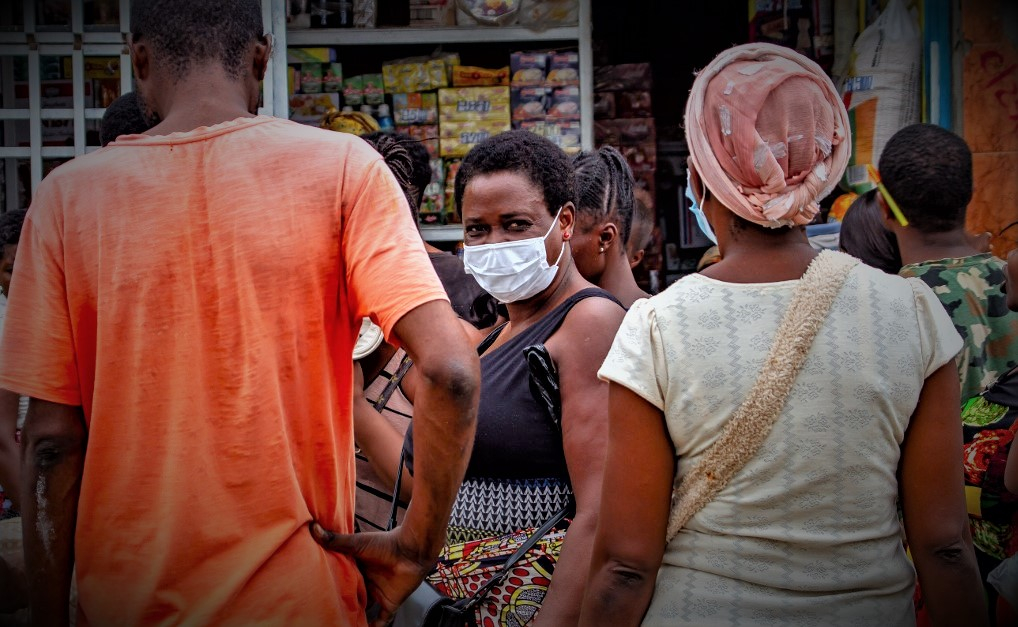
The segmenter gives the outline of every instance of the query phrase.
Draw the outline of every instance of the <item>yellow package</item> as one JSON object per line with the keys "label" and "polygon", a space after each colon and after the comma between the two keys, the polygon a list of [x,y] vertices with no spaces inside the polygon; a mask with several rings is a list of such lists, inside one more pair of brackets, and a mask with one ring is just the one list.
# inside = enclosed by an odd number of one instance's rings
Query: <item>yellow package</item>
{"label": "yellow package", "polygon": [[509,85],[510,68],[508,66],[496,69],[492,69],[470,66],[457,66],[453,68],[452,79],[452,84],[454,87],[477,86],[496,86]]}
{"label": "yellow package", "polygon": [[476,121],[456,122],[442,122],[440,126],[440,152],[442,157],[464,157],[473,147],[492,136],[510,130],[510,124],[508,119],[504,122],[480,122]]}
{"label": "yellow package", "polygon": [[461,122],[476,121],[499,122],[509,122],[511,118],[510,111],[510,91],[508,87],[459,87],[439,89],[439,113],[440,121]]}

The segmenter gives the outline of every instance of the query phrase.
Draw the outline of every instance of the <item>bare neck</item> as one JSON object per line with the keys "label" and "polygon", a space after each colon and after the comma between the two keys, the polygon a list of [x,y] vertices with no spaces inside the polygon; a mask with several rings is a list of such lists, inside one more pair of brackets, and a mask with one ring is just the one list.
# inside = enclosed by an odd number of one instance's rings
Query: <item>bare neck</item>
{"label": "bare neck", "polygon": [[624,253],[616,254],[611,250],[608,254],[613,258],[606,265],[605,269],[598,282],[598,286],[616,297],[627,310],[637,300],[650,296],[642,290],[636,282],[627,258]]}
{"label": "bare neck", "polygon": [[177,132],[187,132],[203,126],[211,126],[243,117],[254,117],[249,108],[248,95],[241,80],[230,77],[219,64],[210,64],[193,69],[175,83],[164,81],[165,86],[155,98],[162,120],[148,131],[148,135],[164,135]]}
{"label": "bare neck", "polygon": [[701,274],[722,281],[736,283],[768,283],[800,279],[817,253],[810,244],[803,229],[797,228],[782,232],[776,231],[772,233],[744,230],[735,235],[726,232],[720,239],[721,261],[705,269]]}
{"label": "bare neck", "polygon": [[981,252],[971,244],[967,235],[963,228],[937,233],[922,233],[913,227],[895,228],[903,265],[913,264],[942,259],[965,257],[976,255]]}

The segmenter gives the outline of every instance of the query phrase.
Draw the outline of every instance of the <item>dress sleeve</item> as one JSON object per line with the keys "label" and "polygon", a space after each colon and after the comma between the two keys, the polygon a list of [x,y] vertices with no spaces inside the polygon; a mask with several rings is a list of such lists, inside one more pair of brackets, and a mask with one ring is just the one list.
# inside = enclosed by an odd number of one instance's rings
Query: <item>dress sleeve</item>
{"label": "dress sleeve", "polygon": [[664,411],[668,377],[664,347],[657,321],[657,313],[651,300],[644,299],[636,302],[627,313],[604,362],[598,373],[600,379],[621,385],[629,389],[659,409]]}
{"label": "dress sleeve", "polygon": [[449,300],[430,261],[401,189],[386,165],[363,141],[354,138],[342,184],[342,252],[351,309],[358,318],[370,316],[383,330],[386,339],[393,343],[392,328],[400,318],[413,309],[432,300]]}
{"label": "dress sleeve", "polygon": [[66,405],[81,405],[81,396],[64,268],[62,224],[59,195],[52,180],[46,180],[40,185],[23,227],[18,247],[16,269],[13,274],[7,313],[0,345],[0,387],[23,395]]}
{"label": "dress sleeve", "polygon": [[917,278],[906,279],[912,288],[916,309],[917,321],[920,333],[921,352],[924,369],[924,377],[928,377],[939,368],[956,357],[963,349],[963,341],[942,303],[925,283]]}

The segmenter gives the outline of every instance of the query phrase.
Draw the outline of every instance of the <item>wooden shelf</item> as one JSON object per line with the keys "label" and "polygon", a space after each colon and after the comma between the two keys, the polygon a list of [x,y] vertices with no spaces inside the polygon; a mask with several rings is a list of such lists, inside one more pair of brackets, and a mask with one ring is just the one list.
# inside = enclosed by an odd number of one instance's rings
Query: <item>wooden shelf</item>
{"label": "wooden shelf", "polygon": [[549,28],[541,32],[518,26],[499,27],[365,28],[331,29],[310,29],[288,30],[286,45],[295,46],[391,45],[406,44],[433,44],[552,41],[580,40],[580,29],[576,26]]}
{"label": "wooden shelf", "polygon": [[457,242],[463,240],[463,227],[460,223],[453,225],[442,225],[428,226],[422,225],[420,229],[423,239],[430,242]]}

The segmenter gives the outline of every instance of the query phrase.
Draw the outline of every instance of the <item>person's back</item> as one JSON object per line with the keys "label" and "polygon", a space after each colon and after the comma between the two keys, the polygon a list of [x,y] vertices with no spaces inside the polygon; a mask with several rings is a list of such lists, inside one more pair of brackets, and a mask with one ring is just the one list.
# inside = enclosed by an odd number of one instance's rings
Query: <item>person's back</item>
{"label": "person's back", "polygon": [[1018,365],[1018,313],[1008,311],[1001,288],[1005,279],[1004,262],[991,254],[977,250],[965,232],[966,207],[972,196],[972,154],[963,139],[935,125],[917,124],[898,131],[888,142],[880,158],[880,175],[890,195],[897,203],[908,226],[889,220],[888,224],[895,234],[904,264],[900,271],[901,276],[920,278],[932,288],[948,312],[964,341],[964,349],[958,360],[962,401],[972,398],[1003,374]]}
{"label": "person's back", "polygon": [[[903,549],[895,501],[899,490],[895,476],[901,444],[925,378],[952,356],[956,345],[928,344],[928,338],[952,331],[946,317],[932,318],[923,310],[936,303],[922,286],[859,264],[842,287],[797,379],[786,405],[764,445],[722,491],[690,520],[668,547],[658,579],[659,591],[681,583],[685,595],[656,594],[648,613],[648,625],[682,616],[681,624],[705,624],[714,620],[714,607],[725,606],[725,623],[801,620],[817,624],[847,624],[854,619],[866,624],[907,624],[912,614],[913,571]],[[664,390],[662,400],[668,431],[679,460],[679,476],[687,475],[748,395],[765,363],[773,338],[799,281],[752,284],[729,283],[695,273],[634,308],[637,316],[653,320],[652,330],[668,334],[666,381],[633,374],[628,380]],[[614,373],[646,371],[638,361],[609,362],[604,367]]]}
{"label": "person's back", "polygon": [[[419,422],[428,431],[437,417],[453,450],[470,442],[477,357],[454,327],[455,320],[410,219],[400,189],[379,156],[358,139],[254,114],[271,47],[256,0],[213,2],[137,0],[132,3],[132,59],[144,102],[162,121],[145,134],[127,137],[57,169],[39,187],[26,221],[0,360],[0,384],[32,396],[26,423],[22,483],[35,488],[25,513],[26,561],[31,578],[32,620],[42,625],[67,622],[59,602],[76,566],[80,624],[364,624],[367,579],[385,618],[417,583],[440,549],[446,520],[464,464],[421,447],[430,460],[405,528],[372,538],[387,554],[357,561],[363,548],[353,533],[352,347],[362,318],[370,315],[391,339],[407,346],[429,378],[422,395],[434,410]],[[325,536],[311,522],[327,525],[339,533]]]}
{"label": "person's back", "polygon": [[[183,616],[202,622],[246,622],[267,615],[340,622],[363,590],[354,561],[325,554],[306,531],[309,519],[319,520],[342,532],[351,532],[351,459],[313,453],[316,441],[340,451],[353,445],[350,424],[342,422],[338,398],[349,394],[349,365],[333,359],[352,343],[351,312],[356,294],[335,292],[350,271],[343,259],[370,258],[372,250],[340,253],[351,232],[381,232],[386,212],[348,213],[341,208],[367,189],[399,190],[378,184],[385,165],[358,140],[271,118],[253,118],[172,136],[125,139],[86,160],[72,162],[54,174],[44,192],[60,197],[61,215],[33,213],[39,231],[95,233],[94,238],[66,238],[63,249],[69,308],[83,321],[71,332],[76,353],[95,357],[95,370],[55,399],[66,403],[83,402],[90,436],[80,503],[77,554],[83,612],[92,623]],[[80,186],[111,171],[121,172],[115,183],[98,190]],[[265,178],[264,171],[280,161],[305,164]],[[310,607],[296,588],[318,599]],[[322,394],[333,387],[337,378],[340,395]],[[329,213],[305,208],[333,206]],[[346,164],[339,177],[334,164]]]}

